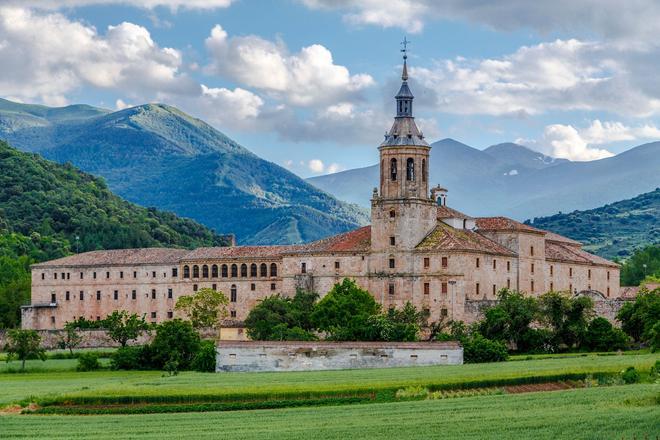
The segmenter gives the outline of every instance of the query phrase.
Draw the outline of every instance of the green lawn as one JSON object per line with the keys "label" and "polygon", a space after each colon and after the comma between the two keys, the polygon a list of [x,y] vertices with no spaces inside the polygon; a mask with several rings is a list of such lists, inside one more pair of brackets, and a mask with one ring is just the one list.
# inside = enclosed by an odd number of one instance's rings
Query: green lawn
{"label": "green lawn", "polygon": [[[589,356],[573,358],[563,358],[455,366],[419,367],[308,372],[272,373],[204,373],[184,372],[169,378],[159,371],[137,372],[133,371],[61,372],[14,374],[0,374],[0,406],[31,397],[59,396],[63,395],[90,396],[190,395],[311,391],[332,391],[403,387],[411,385],[454,384],[468,381],[590,372],[617,372],[634,365],[638,370],[647,372],[660,355],[660,353],[622,356]],[[46,364],[57,361],[49,360]]]}
{"label": "green lawn", "polygon": [[365,438],[446,439],[610,439],[657,438],[660,434],[660,407],[657,403],[660,385],[631,385],[540,393],[459,398],[455,399],[328,407],[315,407],[274,410],[110,416],[0,416],[3,438],[34,438],[67,439],[83,438],[106,439],[139,438],[152,439],[176,438],[287,439],[360,439]]}

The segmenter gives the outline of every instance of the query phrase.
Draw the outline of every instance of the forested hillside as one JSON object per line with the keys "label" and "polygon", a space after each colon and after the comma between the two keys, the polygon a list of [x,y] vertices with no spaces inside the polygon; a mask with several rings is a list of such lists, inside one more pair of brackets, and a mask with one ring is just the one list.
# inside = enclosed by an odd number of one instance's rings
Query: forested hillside
{"label": "forested hillside", "polygon": [[21,153],[0,140],[0,328],[18,325],[19,305],[29,302],[30,275],[29,267],[32,263],[64,256],[72,252],[100,249],[164,246],[185,248],[226,244],[227,239],[193,220],[181,218],[171,213],[140,207],[128,202],[113,194],[102,180],[80,171],[70,165],[60,165],[33,154]]}
{"label": "forested hillside", "polygon": [[606,258],[626,258],[630,256],[637,250],[653,244],[660,244],[660,188],[656,188],[654,191],[642,194],[634,198],[609,204],[599,208],[583,211],[574,211],[570,213],[561,213],[551,216],[525,221],[535,227],[552,231],[584,243],[586,249]]}

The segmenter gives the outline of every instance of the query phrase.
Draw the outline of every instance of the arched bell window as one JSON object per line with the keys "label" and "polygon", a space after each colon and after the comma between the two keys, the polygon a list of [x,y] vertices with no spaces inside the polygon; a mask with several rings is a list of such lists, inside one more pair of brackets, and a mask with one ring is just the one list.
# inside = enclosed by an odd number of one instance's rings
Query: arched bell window
{"label": "arched bell window", "polygon": [[215,263],[213,266],[212,264],[211,274],[212,278],[217,278],[218,276],[218,267]]}
{"label": "arched bell window", "polygon": [[186,278],[190,278],[190,267],[188,265],[184,265],[183,270],[183,277]]}
{"label": "arched bell window", "polygon": [[208,278],[209,276],[209,269],[208,265],[203,265],[202,268],[202,277],[204,278]]}
{"label": "arched bell window", "polygon": [[238,276],[238,267],[236,264],[232,264],[231,267],[231,277],[234,278]]}
{"label": "arched bell window", "polygon": [[277,275],[277,265],[276,263],[272,263],[270,266],[270,276],[272,277],[276,277]]}
{"label": "arched bell window", "polygon": [[250,276],[253,277],[257,277],[258,272],[257,265],[253,263],[252,263],[250,267]]}
{"label": "arched bell window", "polygon": [[228,276],[228,266],[225,264],[224,263],[221,267],[221,275],[223,278],[227,278]]}
{"label": "arched bell window", "polygon": [[199,278],[199,267],[198,265],[194,265],[193,268],[193,278]]}
{"label": "arched bell window", "polygon": [[390,162],[390,169],[391,179],[392,181],[396,181],[397,179],[397,160],[394,158],[392,158]]}
{"label": "arched bell window", "polygon": [[248,268],[246,264],[242,264],[240,269],[241,277],[247,277],[248,273]]}
{"label": "arched bell window", "polygon": [[415,179],[414,159],[412,158],[408,158],[406,164],[406,179],[409,181],[414,181]]}
{"label": "arched bell window", "polygon": [[263,262],[260,266],[260,276],[263,277],[267,277],[267,265],[264,263]]}

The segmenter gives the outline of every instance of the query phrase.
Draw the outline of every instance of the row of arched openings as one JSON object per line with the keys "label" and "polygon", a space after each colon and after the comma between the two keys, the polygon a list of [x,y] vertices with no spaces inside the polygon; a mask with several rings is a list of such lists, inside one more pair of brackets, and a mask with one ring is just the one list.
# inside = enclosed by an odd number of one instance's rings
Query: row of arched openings
{"label": "row of arched openings", "polygon": [[258,265],[253,263],[249,266],[245,264],[238,265],[234,264],[229,265],[223,264],[219,266],[215,264],[211,265],[192,265],[192,274],[190,265],[184,265],[183,270],[183,278],[227,278],[235,278],[239,277],[239,268],[241,278],[252,277],[250,278],[263,277],[276,277],[278,272],[278,268],[276,263],[271,263],[270,266],[265,263]]}
{"label": "row of arched openings", "polygon": [[[408,158],[406,161],[406,181],[415,181],[415,162],[413,158]],[[398,171],[398,162],[396,158],[392,158],[390,161],[390,179],[393,181],[397,181]],[[422,158],[421,165],[422,181],[425,182],[427,173],[426,168],[426,160]]]}

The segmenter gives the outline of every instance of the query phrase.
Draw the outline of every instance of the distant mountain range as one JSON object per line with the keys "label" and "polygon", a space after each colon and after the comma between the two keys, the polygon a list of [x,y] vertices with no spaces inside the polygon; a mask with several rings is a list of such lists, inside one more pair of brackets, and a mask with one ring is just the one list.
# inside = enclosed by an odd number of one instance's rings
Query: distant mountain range
{"label": "distant mountain range", "polygon": [[365,210],[338,200],[277,165],[260,158],[207,124],[167,105],[149,104],[114,112],[83,105],[76,105],[60,108],[21,104],[0,99],[0,136],[21,150],[39,153],[46,158],[62,163],[69,162],[85,171],[104,178],[111,190],[130,201],[143,206],[153,206],[192,218],[224,234],[235,233],[239,242],[257,244],[278,244],[310,241],[354,228],[369,221]]}
{"label": "distant mountain range", "polygon": [[579,241],[585,244],[585,249],[607,258],[625,258],[633,254],[635,250],[654,244],[660,244],[660,187],[655,190],[630,199],[617,202],[594,209],[585,211],[577,211],[529,220],[526,223],[538,228],[552,231]]}
{"label": "distant mountain range", "polygon": [[[432,184],[438,183],[449,190],[448,205],[474,216],[506,215],[520,220],[563,212],[593,208],[651,191],[660,185],[660,141],[638,146],[613,157],[589,162],[574,162],[549,157],[520,145],[509,143],[494,145],[482,151],[451,139],[444,139],[432,144],[430,167],[430,180]],[[378,165],[307,179],[310,183],[342,200],[365,206],[369,206],[370,189],[378,185],[379,177]]]}

